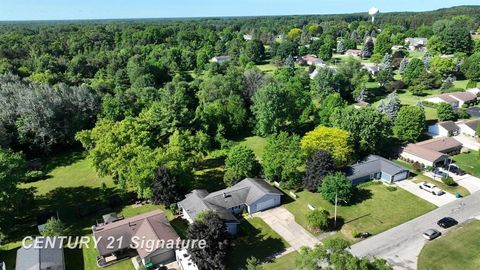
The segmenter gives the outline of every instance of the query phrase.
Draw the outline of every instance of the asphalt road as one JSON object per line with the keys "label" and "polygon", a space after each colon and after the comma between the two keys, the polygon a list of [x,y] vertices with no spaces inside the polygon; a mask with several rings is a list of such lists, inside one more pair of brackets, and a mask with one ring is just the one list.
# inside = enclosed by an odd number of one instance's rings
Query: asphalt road
{"label": "asphalt road", "polygon": [[360,242],[352,246],[350,251],[355,255],[361,257],[378,257],[386,259],[395,269],[403,269],[412,270],[416,269],[417,263],[417,258],[423,246],[428,241],[422,235],[424,231],[430,228],[434,228],[443,233],[447,230],[441,229],[436,223],[440,219],[444,217],[449,216],[454,218],[461,223],[473,218],[480,216],[480,192],[476,192],[468,197],[452,202],[436,209],[424,215]]}

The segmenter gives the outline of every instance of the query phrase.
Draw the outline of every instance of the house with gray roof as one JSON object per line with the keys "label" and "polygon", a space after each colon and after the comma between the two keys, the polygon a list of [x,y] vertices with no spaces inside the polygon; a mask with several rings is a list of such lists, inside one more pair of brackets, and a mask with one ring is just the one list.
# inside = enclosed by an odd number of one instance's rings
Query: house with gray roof
{"label": "house with gray roof", "polygon": [[349,167],[346,172],[347,176],[352,182],[353,185],[357,185],[368,181],[376,179],[391,183],[403,180],[409,177],[409,170],[406,168],[382,157],[375,155],[371,155],[366,158],[360,162]]}
{"label": "house with gray roof", "polygon": [[277,189],[261,179],[246,178],[233,186],[215,192],[209,193],[205,190],[194,190],[190,193],[186,195],[186,198],[178,203],[179,206],[182,211],[182,216],[191,223],[193,223],[198,214],[204,211],[210,210],[216,212],[225,222],[228,230],[230,234],[236,234],[239,222],[236,216],[245,211],[251,214],[280,205],[282,193]]}
{"label": "house with gray roof", "polygon": [[478,127],[480,124],[480,119],[475,119],[473,120],[466,121],[464,122],[460,122],[458,125],[460,129],[462,134],[472,137],[476,137],[478,136],[477,131],[476,133]]}
{"label": "house with gray roof", "polygon": [[65,264],[62,239],[49,237],[38,237],[28,246],[22,247],[17,250],[16,265],[15,270],[65,270]]}
{"label": "house with gray roof", "polygon": [[435,124],[428,127],[428,132],[431,134],[435,135],[439,135],[447,137],[455,136],[459,134],[460,132],[460,128],[455,122],[451,121],[443,121],[445,122],[440,122]]}

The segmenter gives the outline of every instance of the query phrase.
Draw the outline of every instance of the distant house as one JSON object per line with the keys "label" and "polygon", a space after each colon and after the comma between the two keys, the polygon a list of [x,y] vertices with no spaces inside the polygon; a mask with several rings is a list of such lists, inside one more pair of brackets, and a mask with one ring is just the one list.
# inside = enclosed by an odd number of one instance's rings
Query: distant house
{"label": "distant house", "polygon": [[370,105],[370,103],[360,100],[353,104],[354,108],[359,109],[366,107],[369,107]]}
{"label": "distant house", "polygon": [[477,96],[478,97],[480,97],[480,88],[471,88],[473,89],[468,89],[465,91],[473,94]]}
{"label": "distant house", "polygon": [[63,242],[60,238],[42,237],[36,237],[30,248],[22,247],[17,250],[16,265],[15,270],[65,270],[65,262],[63,248]]}
{"label": "distant house", "polygon": [[418,37],[414,38],[407,38],[405,39],[405,43],[408,45],[409,49],[413,51],[422,50],[426,47],[428,39],[427,38],[423,38]]}
{"label": "distant house", "polygon": [[228,56],[216,56],[214,57],[210,60],[211,62],[221,64],[229,61],[230,59],[230,57]]}
{"label": "distant house", "polygon": [[301,58],[303,62],[310,66],[318,66],[323,64],[323,60],[319,58],[318,58],[314,55],[304,55],[306,56],[302,56],[302,58]]}
{"label": "distant house", "polygon": [[382,157],[374,155],[370,155],[365,159],[360,162],[349,167],[346,172],[347,176],[352,182],[352,184],[356,185],[372,180],[376,179],[391,183],[404,180],[409,177],[409,170],[406,168]]}
{"label": "distant house", "polygon": [[363,63],[362,66],[363,69],[369,72],[372,76],[376,76],[379,73],[380,69],[378,65],[369,63]]}
{"label": "distant house", "polygon": [[199,213],[207,210],[211,210],[217,213],[226,223],[228,232],[233,235],[237,233],[237,226],[239,222],[235,216],[245,211],[251,214],[280,205],[282,193],[277,189],[261,179],[246,178],[233,186],[209,194],[206,190],[194,190],[190,193],[186,195],[186,198],[178,203],[179,206],[182,210],[182,216],[192,224]]}
{"label": "distant house", "polygon": [[[119,220],[100,226],[92,226],[93,237],[98,241],[97,248],[100,255],[97,260],[97,264],[102,267],[110,265],[125,258],[135,257],[135,263],[139,266],[150,264],[164,264],[174,260],[175,256],[175,248],[150,248],[145,245],[138,245],[137,249],[132,249],[133,237],[150,241],[176,241],[179,237],[166,218],[164,213],[159,210],[149,212],[129,218]],[[111,243],[119,243],[112,246]]]}
{"label": "distant house", "polygon": [[390,49],[395,50],[401,50],[406,48],[402,45],[395,45]]}
{"label": "distant house", "polygon": [[454,108],[458,108],[464,105],[465,104],[470,104],[476,102],[477,98],[478,98],[476,94],[472,93],[473,91],[474,90],[470,91],[459,92],[445,93],[438,96],[431,97],[424,100],[425,101],[436,104],[443,103],[448,103]]}
{"label": "distant house", "polygon": [[462,143],[450,137],[442,137],[440,138],[436,138],[424,141],[414,144],[408,144],[403,150],[401,156],[405,161],[413,163],[417,162],[426,166],[434,167],[441,166],[448,163],[450,160],[449,155],[456,154],[460,152],[462,147]]}
{"label": "distant house", "polygon": [[460,127],[456,125],[453,121],[447,121],[443,122],[437,123],[428,127],[428,132],[434,135],[439,135],[447,137],[455,136],[459,134],[460,132]]}
{"label": "distant house", "polygon": [[359,57],[362,55],[362,52],[363,51],[354,49],[350,49],[346,51],[345,54],[346,55],[348,56]]}
{"label": "distant house", "polygon": [[245,41],[249,41],[253,39],[252,35],[248,34],[244,34],[243,37]]}
{"label": "distant house", "polygon": [[467,122],[462,122],[458,123],[459,129],[460,127],[460,132],[465,135],[473,137],[477,137],[479,134],[476,133],[478,127],[480,123],[480,119],[474,119],[476,120],[465,121]]}

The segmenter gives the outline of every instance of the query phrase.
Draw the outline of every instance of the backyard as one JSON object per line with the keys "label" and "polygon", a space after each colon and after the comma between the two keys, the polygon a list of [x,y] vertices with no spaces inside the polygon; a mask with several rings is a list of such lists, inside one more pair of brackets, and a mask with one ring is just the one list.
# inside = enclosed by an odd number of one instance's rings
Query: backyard
{"label": "backyard", "polygon": [[480,248],[480,221],[476,220],[460,226],[440,238],[426,244],[419,255],[418,264],[418,270],[427,270],[432,269],[436,270],[463,269],[480,269],[480,253],[478,252]]}
{"label": "backyard", "polygon": [[[352,231],[361,232],[368,232],[372,234],[377,234],[421,215],[435,209],[435,206],[402,189],[394,188],[389,190],[387,187],[379,183],[368,183],[359,186],[358,190],[355,195],[353,201],[350,205],[342,205],[338,206],[338,224],[341,225],[340,234],[346,239],[352,242],[357,241],[352,236]],[[284,206],[294,215],[297,222],[308,230],[308,226],[305,215],[309,212],[308,203],[316,208],[324,208],[329,212],[331,217],[333,217],[334,211],[334,205],[322,198],[320,194],[307,191],[303,191],[296,194],[298,198]]]}

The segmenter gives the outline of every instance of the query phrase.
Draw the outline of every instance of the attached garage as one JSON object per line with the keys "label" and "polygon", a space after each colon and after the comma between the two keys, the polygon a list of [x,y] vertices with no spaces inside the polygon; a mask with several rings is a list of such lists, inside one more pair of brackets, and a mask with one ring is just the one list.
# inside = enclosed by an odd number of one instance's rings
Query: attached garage
{"label": "attached garage", "polygon": [[253,203],[252,202],[249,206],[248,204],[249,212],[250,214],[272,208],[276,206],[280,205],[281,199],[281,194],[265,194],[259,199]]}
{"label": "attached garage", "polygon": [[167,263],[171,261],[175,258],[175,253],[173,249],[159,249],[154,252],[144,259],[144,264],[151,263],[155,265],[159,264],[163,264]]}

